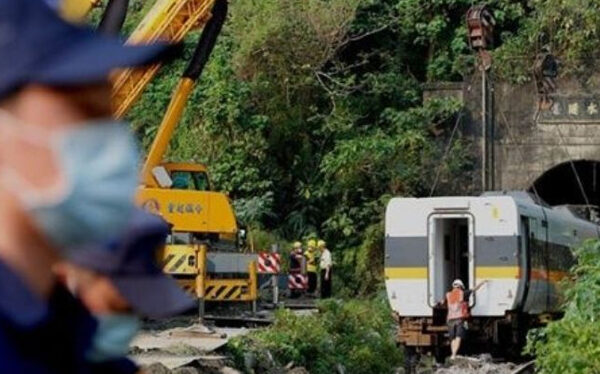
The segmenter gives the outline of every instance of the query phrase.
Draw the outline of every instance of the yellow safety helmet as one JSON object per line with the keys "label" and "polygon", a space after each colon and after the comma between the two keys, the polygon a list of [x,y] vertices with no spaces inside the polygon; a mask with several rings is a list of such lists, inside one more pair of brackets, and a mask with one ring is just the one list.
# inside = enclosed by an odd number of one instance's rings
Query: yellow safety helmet
{"label": "yellow safety helmet", "polygon": [[323,240],[319,240],[317,244],[317,246],[320,250],[321,249],[326,247],[326,242]]}
{"label": "yellow safety helmet", "polygon": [[317,244],[316,241],[311,239],[307,242],[307,246],[310,248],[316,248]]}
{"label": "yellow safety helmet", "polygon": [[100,5],[100,0],[62,0],[59,10],[63,18],[69,21],[78,23],[83,21],[85,17],[90,11],[94,7]]}
{"label": "yellow safety helmet", "polygon": [[302,243],[298,241],[297,241],[293,243],[293,248],[296,249],[302,248]]}

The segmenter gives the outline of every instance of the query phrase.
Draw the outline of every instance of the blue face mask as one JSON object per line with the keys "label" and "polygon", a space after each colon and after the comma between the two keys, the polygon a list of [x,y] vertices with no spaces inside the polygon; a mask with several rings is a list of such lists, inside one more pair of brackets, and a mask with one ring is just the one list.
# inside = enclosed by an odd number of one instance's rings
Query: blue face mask
{"label": "blue face mask", "polygon": [[[133,199],[138,181],[137,164],[139,156],[136,141],[125,125],[109,119],[106,123],[98,123],[88,124],[66,132],[47,142],[65,179],[62,187],[50,199],[44,194],[35,194],[27,193],[27,188],[20,188],[18,182],[12,190],[19,198],[40,230],[60,249],[74,247],[90,242],[100,242],[115,237],[121,233],[134,209]],[[14,180],[19,178],[13,171],[8,178],[5,174],[3,180]]]}
{"label": "blue face mask", "polygon": [[86,355],[88,360],[95,362],[104,362],[124,357],[128,354],[130,344],[140,328],[140,322],[138,318],[132,315],[124,315],[116,314],[114,315],[105,315],[97,317],[98,324],[97,329],[93,337],[92,344]]}

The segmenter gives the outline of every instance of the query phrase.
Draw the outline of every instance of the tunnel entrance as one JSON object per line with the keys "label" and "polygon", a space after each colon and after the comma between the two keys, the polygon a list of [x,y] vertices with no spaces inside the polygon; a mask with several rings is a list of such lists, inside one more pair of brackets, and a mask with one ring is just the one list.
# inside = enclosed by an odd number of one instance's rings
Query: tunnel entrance
{"label": "tunnel entrance", "polygon": [[548,170],[537,179],[530,188],[529,192],[535,193],[533,186],[541,198],[551,206],[562,205],[572,205],[585,206],[586,202],[584,195],[577,179],[578,175],[590,205],[595,206],[600,206],[600,161],[578,160],[571,162],[566,162],[558,165]]}

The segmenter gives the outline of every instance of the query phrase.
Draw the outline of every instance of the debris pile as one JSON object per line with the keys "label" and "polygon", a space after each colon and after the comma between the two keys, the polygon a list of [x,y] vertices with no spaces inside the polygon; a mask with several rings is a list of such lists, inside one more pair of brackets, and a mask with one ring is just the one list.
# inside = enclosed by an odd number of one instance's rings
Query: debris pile
{"label": "debris pile", "polygon": [[145,367],[145,373],[150,374],[241,374],[241,372],[223,364],[222,362],[207,362],[204,360],[196,360],[184,366],[172,369],[169,368],[160,363],[156,363],[149,366]]}
{"label": "debris pile", "polygon": [[453,364],[435,370],[434,374],[512,374],[518,366],[513,363],[501,362],[494,362],[491,356],[487,354],[473,357],[459,357],[451,363]]}
{"label": "debris pile", "polygon": [[249,331],[245,329],[217,329],[198,324],[196,320],[188,318],[182,318],[145,324],[144,329],[133,342],[130,351],[130,357],[145,369],[144,373],[153,374],[240,374],[237,370],[233,369],[234,364],[229,358],[219,352],[219,348],[225,345],[230,337],[244,334]]}

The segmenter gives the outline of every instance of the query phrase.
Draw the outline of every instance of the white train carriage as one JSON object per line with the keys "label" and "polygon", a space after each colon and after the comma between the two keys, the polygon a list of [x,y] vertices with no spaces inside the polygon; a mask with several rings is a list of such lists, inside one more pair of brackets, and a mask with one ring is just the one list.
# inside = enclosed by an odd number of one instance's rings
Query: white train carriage
{"label": "white train carriage", "polygon": [[541,317],[559,313],[560,299],[558,284],[574,263],[572,249],[585,239],[598,237],[599,226],[575,216],[567,207],[548,207],[525,192],[493,192],[476,197],[395,198],[390,201],[386,211],[385,272],[387,295],[392,308],[398,314],[400,326],[398,338],[401,344],[421,350],[431,350],[443,357],[443,346],[448,343],[445,337],[445,313],[436,306],[444,297],[454,279],[460,279],[470,288],[483,281],[489,282],[470,299],[472,319],[471,341],[481,343],[519,345],[528,327]]}

